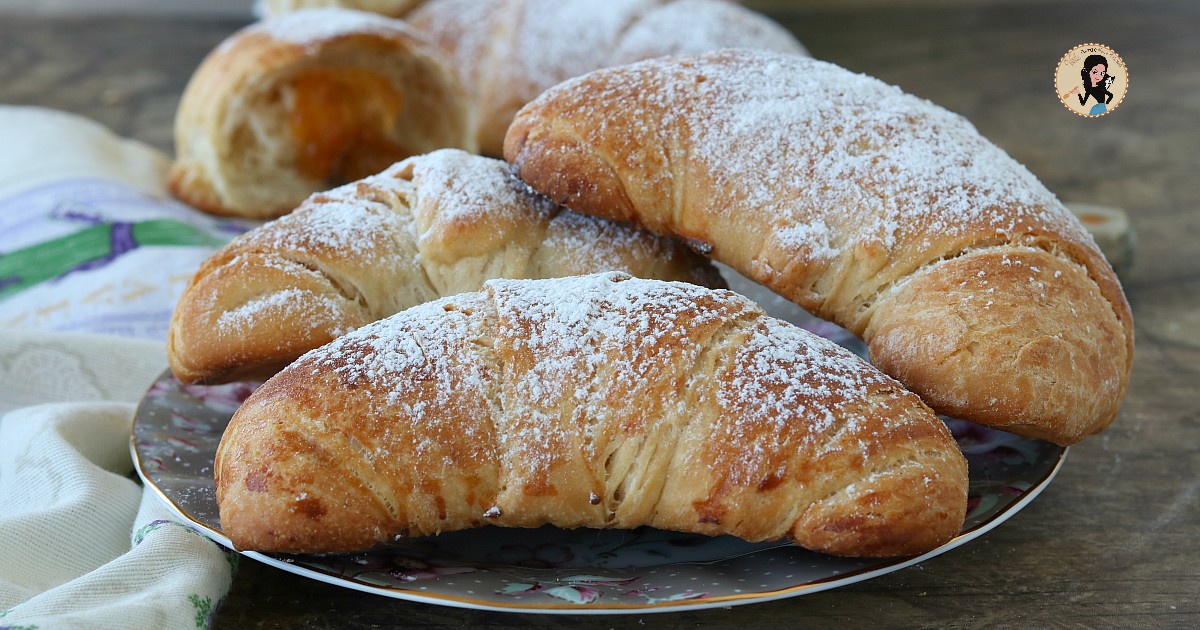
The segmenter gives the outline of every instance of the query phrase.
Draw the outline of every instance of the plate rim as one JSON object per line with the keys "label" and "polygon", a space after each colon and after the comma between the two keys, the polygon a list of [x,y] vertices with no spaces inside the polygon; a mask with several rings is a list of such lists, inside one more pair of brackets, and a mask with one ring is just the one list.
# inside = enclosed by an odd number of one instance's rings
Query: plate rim
{"label": "plate rim", "polygon": [[[165,375],[174,376],[169,368],[159,374],[138,403],[130,427],[129,447],[135,471],[145,487],[151,489],[164,506],[187,525],[223,548],[284,571],[332,585],[400,600],[467,609],[514,613],[541,614],[609,615],[690,611],[766,602],[820,592],[853,584],[898,571],[953,550],[991,531],[1023,509],[1045,490],[1062,468],[1070,450],[1070,446],[1062,446],[1052,467],[1017,499],[989,518],[961,532],[941,546],[920,555],[896,557],[881,565],[874,565],[784,588],[750,593],[738,593],[678,601],[665,601],[640,604],[616,603],[597,603],[579,604],[568,602],[524,603],[501,604],[491,601],[443,593],[429,593],[411,589],[370,584],[285,560],[268,553],[238,550],[227,536],[203,522],[174,502],[146,472],[137,444],[138,420],[149,393]],[[696,564],[691,561],[674,564]]]}

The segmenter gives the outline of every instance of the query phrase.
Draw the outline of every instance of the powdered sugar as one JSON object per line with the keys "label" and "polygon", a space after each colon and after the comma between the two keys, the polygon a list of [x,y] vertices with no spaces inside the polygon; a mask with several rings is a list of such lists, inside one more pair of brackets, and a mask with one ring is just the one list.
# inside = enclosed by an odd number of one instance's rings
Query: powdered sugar
{"label": "powdered sugar", "polygon": [[761,48],[796,54],[807,53],[791,33],[766,17],[727,0],[443,0],[415,10],[410,20],[449,53],[462,81],[481,109],[480,142],[485,152],[501,152],[504,130],[519,107],[555,84],[593,70],[638,60],[688,52],[708,51],[734,46]]}
{"label": "powdered sugar", "polygon": [[[569,212],[533,191],[510,172],[505,162],[449,149],[407,159],[372,177],[309,197],[296,211],[240,236],[219,255],[231,281],[247,281],[266,293],[240,302],[219,294],[220,284],[207,283],[206,310],[218,323],[218,335],[233,341],[268,336],[293,336],[286,330],[272,330],[283,322],[290,326],[305,326],[305,319],[323,323],[384,317],[443,295],[477,290],[486,278],[556,276],[615,269],[650,277],[670,277],[711,284],[719,276],[699,258],[678,259],[689,255],[680,244],[628,226]],[[329,296],[288,287],[294,277],[294,286],[327,286]]]}
{"label": "powdered sugar", "polygon": [[784,226],[776,231],[776,237],[779,242],[794,250],[808,250],[812,256],[825,259],[835,257],[838,253],[832,244],[832,233],[828,226],[822,222],[813,223],[796,223]]}
{"label": "powdered sugar", "polygon": [[[337,321],[339,312],[344,308],[344,304],[336,298],[298,289],[286,289],[265,294],[255,299],[249,300],[234,309],[221,313],[216,320],[218,334],[222,337],[241,337],[254,328],[275,325],[286,316],[297,317],[304,321]],[[344,334],[347,330],[332,331],[336,334]]]}
{"label": "powdered sugar", "polygon": [[294,212],[262,226],[245,236],[277,250],[288,250],[307,256],[336,252],[341,256],[364,259],[368,262],[376,256],[375,237],[395,230],[397,226],[389,207],[383,204],[362,199],[340,199],[333,195],[325,195],[310,199]]}
{"label": "powdered sugar", "polygon": [[[529,382],[522,386],[548,402],[574,393],[575,389],[570,383],[589,382],[604,362],[625,382],[648,382],[660,366],[673,363],[663,355],[678,351],[699,352],[699,345],[685,343],[695,330],[714,325],[723,314],[722,310],[697,308],[696,301],[711,291],[694,285],[634,279],[624,274],[597,274],[540,282],[505,280],[490,281],[487,286],[496,303],[499,318],[510,331],[514,351],[528,353],[536,359],[525,375]],[[739,308],[757,308],[738,297],[727,294]],[[685,317],[690,328],[681,326]]]}
{"label": "powdered sugar", "polygon": [[828,409],[805,409],[806,402],[819,401],[822,406],[832,401],[836,404],[864,398],[871,388],[883,385],[888,379],[836,344],[779,320],[767,319],[759,330],[755,331],[738,350],[740,371],[731,378],[732,387],[721,391],[727,405],[754,409],[763,417],[784,417],[797,412],[828,422]]}
{"label": "powdered sugar", "polygon": [[416,32],[402,21],[385,17],[376,13],[339,8],[319,8],[293,12],[261,21],[247,28],[244,32],[259,32],[268,34],[274,39],[307,46],[311,46],[321,42],[354,33],[373,33],[385,35],[393,35],[397,33],[412,35]]}
{"label": "powdered sugar", "polygon": [[[896,385],[843,348],[789,324],[766,317],[757,306],[737,294],[688,284],[636,279],[618,272],[549,280],[493,280],[482,291],[427,303],[357,330],[302,358],[303,370],[323,365],[340,375],[346,386],[368,397],[373,389],[377,403],[398,406],[407,423],[436,424],[459,403],[486,396],[494,398],[489,426],[494,426],[503,465],[521,470],[526,483],[549,483],[556,463],[565,458],[601,459],[580,426],[616,418],[643,417],[642,422],[680,422],[697,413],[683,407],[690,386],[710,391],[722,408],[719,424],[736,433],[736,426],[776,426],[769,435],[744,446],[772,453],[788,435],[818,436],[850,429],[857,420],[840,409],[845,404],[859,405],[872,391]],[[705,352],[718,352],[728,374],[697,375],[695,371]],[[733,326],[740,331],[732,355],[720,337]]]}
{"label": "powdered sugar", "polygon": [[721,0],[676,0],[651,9],[623,32],[615,48],[613,65],[664,56],[700,53],[726,48],[747,47],[804,55],[808,53],[791,33],[773,20],[734,3]]}
{"label": "powdered sugar", "polygon": [[[461,296],[422,304],[391,318],[378,321],[347,334],[320,348],[309,352],[297,362],[298,370],[315,370],[321,365],[339,375],[344,386],[365,396],[375,413],[397,415],[416,426],[453,426],[452,430],[472,435],[489,429],[484,417],[477,418],[480,422],[463,424],[458,420],[463,408],[486,407],[485,364],[480,355],[465,351],[476,335],[477,325],[465,311],[478,304],[478,296]],[[437,431],[432,431],[425,439],[437,439]],[[397,433],[413,435],[406,430]]]}
{"label": "powdered sugar", "polygon": [[455,224],[482,222],[496,225],[526,221],[534,217],[548,217],[559,210],[552,202],[531,190],[524,183],[512,176],[504,162],[472,155],[461,150],[443,149],[412,159],[413,180],[420,183],[420,196],[432,202],[416,204],[425,231],[442,229]]}
{"label": "powdered sugar", "polygon": [[533,86],[548,87],[577,74],[610,65],[608,59],[622,31],[642,14],[658,3],[654,0],[607,0],[600,2],[585,0],[526,0],[516,24],[520,25],[520,31],[513,43],[514,59],[520,60],[520,79]]}
{"label": "powdered sugar", "polygon": [[[713,180],[708,189],[728,191],[710,202],[709,213],[768,226],[793,225],[778,236],[810,246],[809,259],[824,260],[842,257],[854,243],[878,243],[888,250],[929,247],[928,234],[955,236],[982,232],[1017,236],[1047,230],[1087,242],[1089,237],[1060,202],[1027,170],[982,136],[963,118],[873,78],[855,74],[826,62],[765,51],[727,50],[704,55],[653,60],[571,81],[547,91],[540,100],[577,103],[583,120],[604,119],[613,99],[620,99],[631,120],[659,120],[660,136],[682,136],[662,145],[688,147],[687,160],[701,167]],[[638,130],[610,127],[600,132],[616,143],[627,142],[621,134],[639,135]]]}

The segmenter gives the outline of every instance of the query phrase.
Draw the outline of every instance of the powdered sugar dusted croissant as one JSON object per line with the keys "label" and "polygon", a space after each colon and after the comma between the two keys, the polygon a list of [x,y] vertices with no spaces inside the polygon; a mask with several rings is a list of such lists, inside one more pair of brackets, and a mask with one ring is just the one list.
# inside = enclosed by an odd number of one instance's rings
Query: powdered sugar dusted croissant
{"label": "powdered sugar dusted croissant", "polygon": [[449,149],[407,159],[382,173],[308,199],[296,212],[242,235],[205,261],[183,294],[173,314],[168,340],[168,357],[174,374],[182,380],[214,382],[270,376],[301,354],[355,328],[437,297],[479,289],[485,279],[503,277],[550,277],[616,270],[649,277],[720,286],[720,276],[707,260],[678,243],[634,228],[566,211],[533,192],[509,173],[504,162]]}
{"label": "powdered sugar dusted croissant", "polygon": [[791,33],[765,16],[726,0],[433,0],[417,9],[406,18],[418,29],[430,35],[449,55],[478,112],[477,143],[486,155],[501,156],[505,131],[520,107],[554,84],[596,69],[664,55],[700,52],[735,46],[763,48],[795,54],[807,53]]}
{"label": "powdered sugar dusted croissant", "polygon": [[182,95],[175,122],[176,156],[169,182],[172,193],[189,204],[211,213],[258,218],[275,217],[294,208],[309,194],[371,175],[406,157],[445,147],[474,149],[467,96],[439,50],[403,22],[368,13],[341,9],[319,9],[291,13],[254,24],[228,38],[200,64]]}
{"label": "powdered sugar dusted croissant", "polygon": [[526,181],[555,200],[583,212],[634,223],[711,248],[711,256],[865,339],[874,363],[910,387],[937,411],[1067,445],[1105,428],[1115,417],[1129,378],[1133,351],[1131,312],[1115,275],[1083,227],[1032,174],[979,134],[965,119],[874,79],[815,60],[760,51],[732,50],[639,63],[593,73],[550,89],[520,112],[507,135],[505,155]]}
{"label": "powdered sugar dusted croissant", "polygon": [[559,279],[489,281],[482,291],[440,299],[366,326],[306,355],[260,387],[237,412],[222,438],[215,465],[221,527],[239,549],[310,552],[358,550],[399,535],[418,536],[484,525],[630,528],[644,525],[699,534],[731,534],[752,541],[786,538],[808,548],[836,554],[878,556],[921,553],[942,544],[961,531],[966,504],[967,465],[945,426],[915,395],[839,346],[764,314],[755,304],[732,292],[611,273]]}

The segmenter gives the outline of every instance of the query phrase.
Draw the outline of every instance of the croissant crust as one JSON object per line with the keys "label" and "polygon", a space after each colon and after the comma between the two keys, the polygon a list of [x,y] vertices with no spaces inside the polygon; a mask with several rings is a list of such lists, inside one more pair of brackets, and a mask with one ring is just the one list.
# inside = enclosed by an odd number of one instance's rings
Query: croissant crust
{"label": "croissant crust", "polygon": [[723,286],[721,277],[707,260],[676,241],[613,222],[568,211],[537,194],[511,175],[503,162],[448,149],[408,159],[379,174],[309,198],[296,211],[242,235],[209,257],[199,268],[174,309],[168,336],[168,358],[174,374],[183,381],[212,383],[243,379],[265,379],[304,353],[356,328],[441,296],[478,290],[486,279],[558,277],[614,270],[645,277]]}
{"label": "croissant crust", "polygon": [[644,525],[699,534],[731,534],[753,541],[786,538],[811,549],[844,555],[883,556],[921,553],[944,543],[961,530],[966,506],[967,464],[945,426],[917,397],[846,350],[789,324],[767,317],[755,304],[732,292],[611,273],[550,280],[494,280],[479,291],[433,301],[364,327],[306,355],[260,387],[238,410],[221,441],[215,465],[221,527],[239,549],[299,552],[354,551],[397,536],[427,535],[484,525],[630,528]]}
{"label": "croissant crust", "polygon": [[1129,380],[1133,354],[1132,314],[1115,274],[1083,226],[1031,173],[982,136],[963,118],[881,82],[822,61],[761,51],[728,50],[651,61],[595,72],[556,86],[522,109],[507,134],[505,156],[530,185],[574,210],[642,225],[655,232],[707,245],[711,256],[818,315],[844,326],[868,342],[872,362],[907,385],[939,412],[1067,445],[1106,428],[1116,415]]}

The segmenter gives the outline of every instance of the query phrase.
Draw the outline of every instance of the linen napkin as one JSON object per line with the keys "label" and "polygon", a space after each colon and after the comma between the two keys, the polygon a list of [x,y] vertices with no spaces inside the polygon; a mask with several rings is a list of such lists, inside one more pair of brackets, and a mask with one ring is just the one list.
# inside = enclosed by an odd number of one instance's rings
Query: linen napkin
{"label": "linen napkin", "polygon": [[0,410],[8,412],[0,419],[0,628],[111,628],[115,629],[206,628],[231,585],[236,556],[176,520],[156,496],[135,480],[129,446],[134,404],[162,368],[163,347],[160,343],[95,335],[0,332],[0,364],[3,370]]}
{"label": "linen napkin", "polygon": [[247,225],[214,219],[171,200],[162,188],[168,159],[150,147],[121,138],[90,120],[41,108],[0,106],[0,333],[0,630],[70,628],[206,628],[230,588],[237,557],[178,521],[152,491],[144,489],[134,474],[129,440],[136,402],[166,365],[164,342],[170,311],[191,274],[204,258]]}
{"label": "linen napkin", "polygon": [[253,225],[249,222],[208,216],[171,198],[164,188],[169,159],[149,146],[120,137],[90,120],[43,108],[0,106],[0,251],[0,328],[87,332],[164,340],[172,309],[198,266],[218,247]]}

